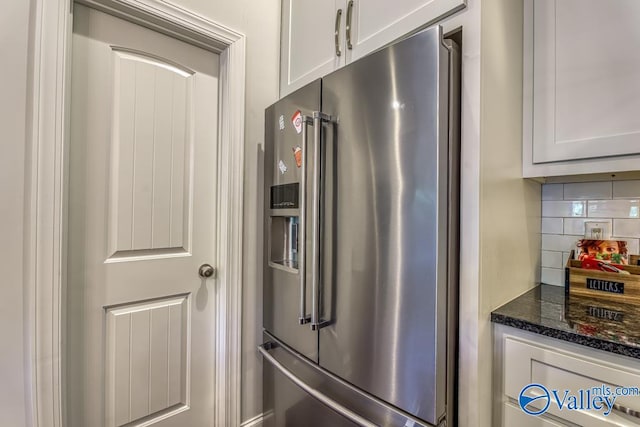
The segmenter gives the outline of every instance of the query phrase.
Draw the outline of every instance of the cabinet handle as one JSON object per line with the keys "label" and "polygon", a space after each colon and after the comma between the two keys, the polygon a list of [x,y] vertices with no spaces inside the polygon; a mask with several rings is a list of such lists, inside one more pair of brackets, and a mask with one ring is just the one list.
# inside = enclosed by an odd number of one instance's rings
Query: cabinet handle
{"label": "cabinet handle", "polygon": [[640,411],[637,411],[618,404],[614,404],[613,406],[613,410],[623,413],[632,417],[639,418],[640,418]]}
{"label": "cabinet handle", "polygon": [[341,56],[341,53],[339,35],[340,26],[342,13],[342,9],[338,9],[336,13],[335,26],[334,38],[335,44],[335,53],[337,57]]}
{"label": "cabinet handle", "polygon": [[347,10],[346,23],[346,39],[347,47],[350,51],[353,48],[351,40],[351,32],[352,14],[354,1],[350,0],[348,4]]}

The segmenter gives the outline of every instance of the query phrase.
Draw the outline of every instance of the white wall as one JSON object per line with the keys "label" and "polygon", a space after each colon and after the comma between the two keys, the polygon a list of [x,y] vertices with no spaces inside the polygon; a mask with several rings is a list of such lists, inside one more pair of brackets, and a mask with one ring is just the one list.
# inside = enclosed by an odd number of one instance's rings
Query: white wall
{"label": "white wall", "polygon": [[0,289],[0,338],[2,342],[0,353],[0,426],[20,427],[26,425],[25,394],[23,321],[25,310],[23,288],[23,221],[24,199],[24,172],[27,66],[27,52],[29,0],[7,0],[2,3],[3,9],[0,15],[0,53],[2,57],[2,68],[0,74],[0,128],[2,135],[0,146],[0,234],[2,244],[0,248],[0,270],[2,274]]}
{"label": "white wall", "polygon": [[492,328],[489,320],[491,311],[535,286],[539,280],[540,237],[539,233],[541,208],[540,198],[541,190],[539,183],[522,179],[522,50],[523,0],[482,0],[481,80],[480,203],[480,256],[478,354],[478,387],[476,391],[481,407],[479,414],[483,426],[492,426],[491,415],[492,365],[493,351]]}
{"label": "white wall", "polygon": [[458,381],[458,423],[461,427],[484,426],[479,421],[479,413],[483,407],[479,394],[481,387],[478,383],[478,331],[483,320],[479,314],[479,299],[481,290],[478,284],[479,278],[479,198],[480,166],[479,162],[480,150],[480,53],[481,43],[480,32],[481,0],[470,0],[466,9],[441,23],[446,33],[462,27],[461,120],[460,235],[459,334]]}
{"label": "white wall", "polygon": [[492,332],[489,312],[536,284],[540,241],[540,184],[522,179],[522,0],[469,0],[467,9],[442,22],[445,32],[462,27],[461,139],[460,286],[459,370],[458,421],[461,427],[490,427],[492,423]]}

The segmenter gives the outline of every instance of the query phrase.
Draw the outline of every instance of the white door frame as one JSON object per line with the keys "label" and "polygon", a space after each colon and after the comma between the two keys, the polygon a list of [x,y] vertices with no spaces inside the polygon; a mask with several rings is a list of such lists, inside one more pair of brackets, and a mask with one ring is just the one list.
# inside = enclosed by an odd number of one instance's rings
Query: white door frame
{"label": "white door frame", "polygon": [[[64,350],[66,250],[67,186],[71,37],[73,0],[31,0],[29,57],[28,136],[26,147],[25,253],[26,355],[26,381],[31,393],[29,416],[33,427],[64,427]],[[216,311],[215,426],[240,426],[240,410],[242,243],[245,82],[245,36],[237,32],[162,0],[80,0],[78,1],[220,54],[220,99],[219,136],[217,249],[218,275],[215,296]]]}

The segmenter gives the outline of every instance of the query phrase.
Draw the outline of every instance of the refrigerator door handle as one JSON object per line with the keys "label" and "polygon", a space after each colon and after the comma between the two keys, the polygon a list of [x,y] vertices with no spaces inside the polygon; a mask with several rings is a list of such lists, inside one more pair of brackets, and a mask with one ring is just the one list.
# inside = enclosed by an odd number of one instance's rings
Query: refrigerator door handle
{"label": "refrigerator door handle", "polygon": [[338,413],[353,422],[364,427],[377,427],[376,425],[322,393],[309,385],[303,381],[283,365],[274,357],[270,354],[264,344],[258,346],[258,350],[267,361],[295,384],[307,393]]}
{"label": "refrigerator door handle", "polygon": [[307,142],[308,138],[307,126],[314,123],[311,117],[303,115],[302,126],[302,146],[301,173],[300,212],[298,237],[299,241],[298,248],[298,259],[300,287],[300,300],[299,317],[298,322],[301,325],[311,322],[311,317],[307,315],[306,306],[306,221],[306,216],[307,194],[306,188],[307,152]]}
{"label": "refrigerator door handle", "polygon": [[320,173],[321,141],[321,132],[323,122],[332,122],[332,117],[321,112],[313,112],[314,139],[313,142],[313,167],[312,188],[313,200],[312,219],[311,223],[313,231],[312,238],[312,251],[311,256],[312,262],[311,269],[312,291],[312,302],[311,329],[314,331],[328,325],[328,321],[319,319],[320,288],[319,280],[320,260],[319,234],[320,230],[319,218],[320,212]]}

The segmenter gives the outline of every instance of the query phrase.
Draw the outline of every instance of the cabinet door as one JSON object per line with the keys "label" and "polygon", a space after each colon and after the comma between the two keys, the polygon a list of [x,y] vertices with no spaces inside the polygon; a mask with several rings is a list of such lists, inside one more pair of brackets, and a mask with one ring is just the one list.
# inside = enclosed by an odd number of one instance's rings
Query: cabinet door
{"label": "cabinet door", "polygon": [[[560,408],[555,398],[542,399],[527,405],[530,409],[542,409],[542,405],[548,403],[548,409],[543,413],[547,416],[551,415],[584,427],[619,426],[640,426],[640,419],[628,416],[627,408],[636,412],[640,406],[640,398],[632,392],[616,392],[616,387],[636,387],[640,382],[639,362],[635,359],[618,357],[602,351],[598,353],[584,351],[579,346],[573,345],[574,350],[568,352],[566,343],[557,342],[558,348],[552,347],[505,333],[501,338],[503,342],[503,384],[505,397],[518,401],[522,388],[531,384],[543,385],[550,393],[554,391],[564,398],[564,405]],[[604,415],[606,408],[599,409],[587,407],[580,410],[571,410],[566,395],[583,396],[585,392],[591,395],[615,396],[615,404],[608,415]],[[509,423],[509,415],[505,413],[505,426],[518,425]],[[604,387],[608,387],[608,391],[602,391]],[[579,403],[587,405],[585,401]]]}
{"label": "cabinet door", "polygon": [[635,154],[640,152],[640,29],[640,3],[636,0],[536,0],[534,4],[533,75],[533,163],[540,163]]}
{"label": "cabinet door", "polygon": [[[283,96],[326,74],[343,65],[345,61],[344,42],[345,10],[344,5],[346,0],[329,0],[325,1],[311,0],[282,0],[282,17],[280,75],[280,95]],[[338,33],[340,56],[337,53],[334,30],[338,25]]]}
{"label": "cabinet door", "polygon": [[[424,28],[450,14],[466,6],[466,0],[405,0],[397,2],[390,2],[386,0],[347,0],[347,13],[351,3],[351,47],[347,46],[347,61],[351,61],[359,58],[417,29]],[[348,31],[344,34],[348,38]]]}
{"label": "cabinet door", "polygon": [[502,426],[507,427],[517,426],[520,427],[561,427],[567,424],[562,424],[558,421],[551,420],[543,416],[531,416],[522,411],[520,408],[511,403],[503,403],[503,412],[504,416]]}

